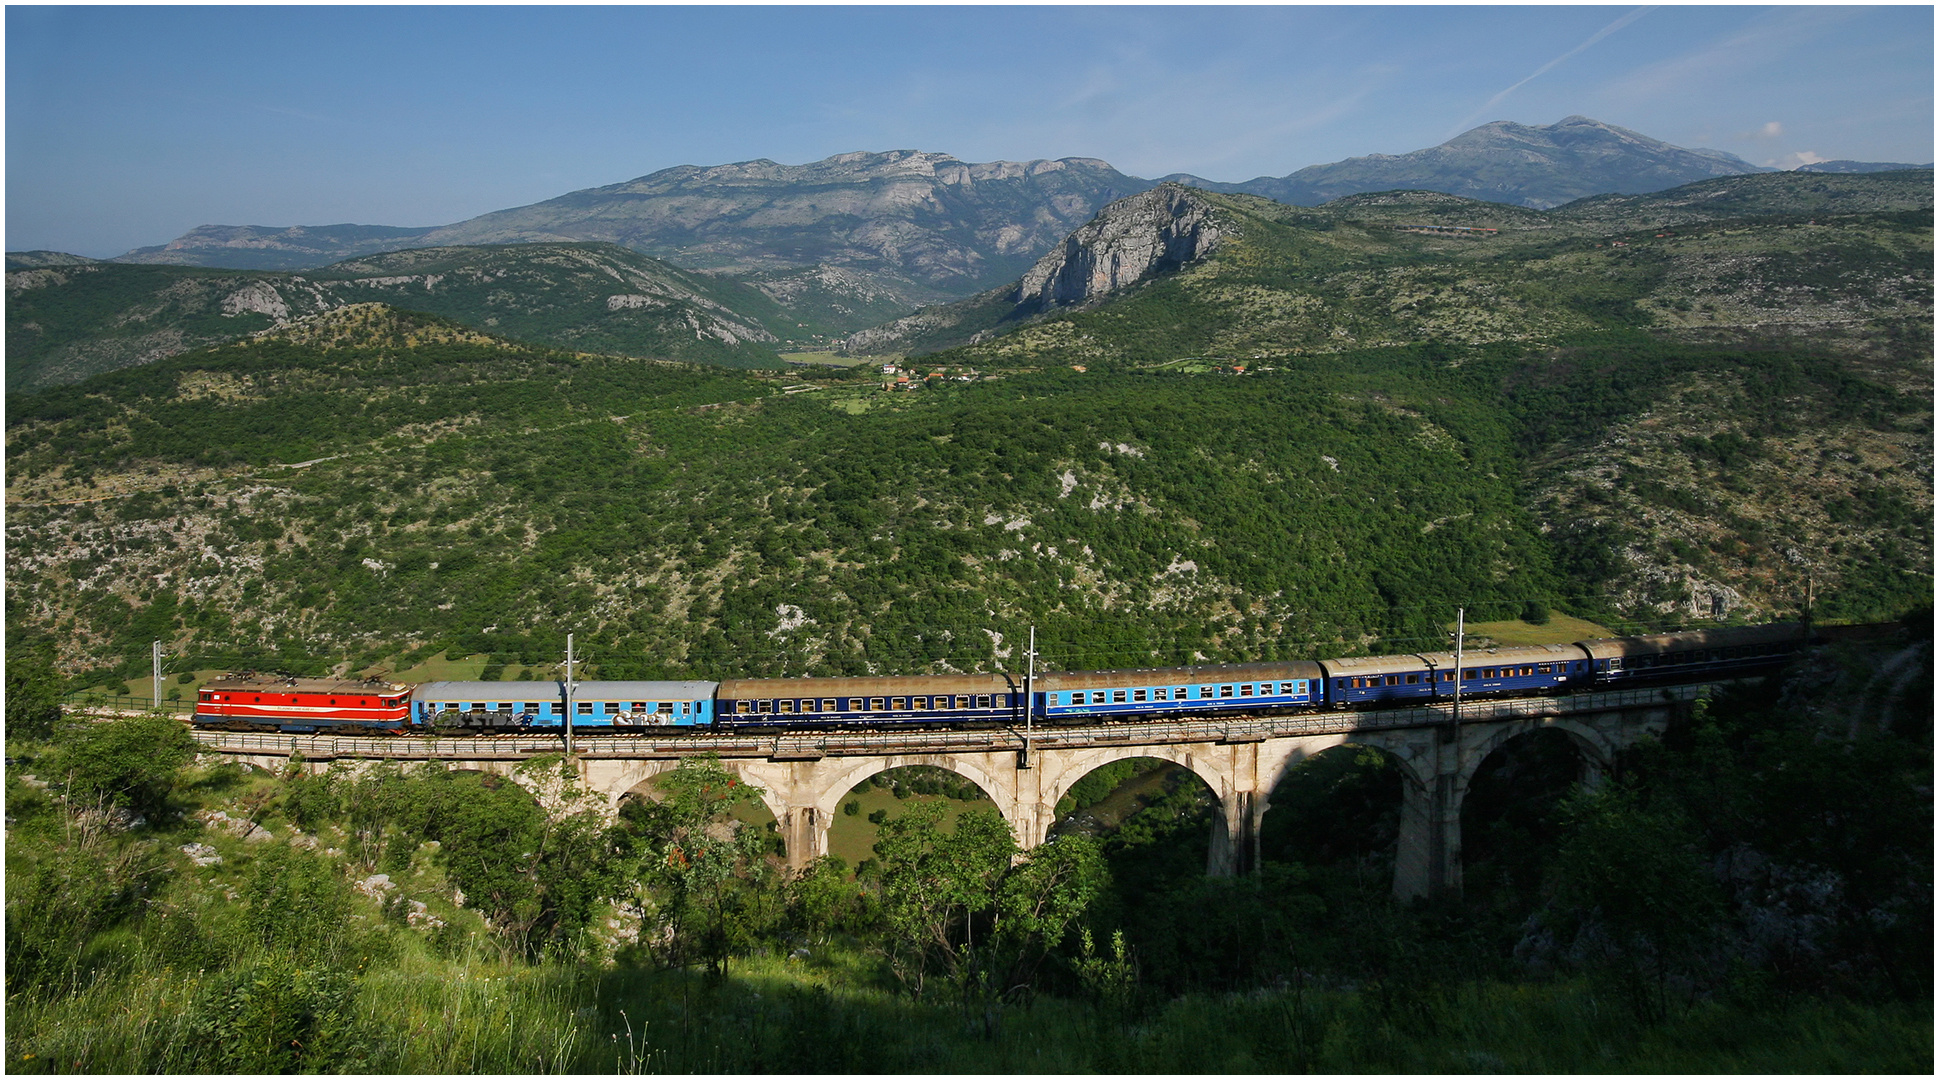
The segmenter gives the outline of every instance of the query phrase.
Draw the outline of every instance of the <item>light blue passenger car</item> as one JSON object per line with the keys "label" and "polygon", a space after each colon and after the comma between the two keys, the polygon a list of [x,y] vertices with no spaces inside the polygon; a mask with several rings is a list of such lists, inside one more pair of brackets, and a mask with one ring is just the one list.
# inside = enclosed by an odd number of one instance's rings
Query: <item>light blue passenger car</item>
{"label": "light blue passenger car", "polygon": [[[563,681],[535,682],[441,681],[420,685],[415,696],[413,718],[421,725],[486,730],[562,730],[566,721],[568,702]],[[578,683],[570,701],[572,727],[624,730],[705,725],[712,723],[716,683],[701,681],[586,681]]]}

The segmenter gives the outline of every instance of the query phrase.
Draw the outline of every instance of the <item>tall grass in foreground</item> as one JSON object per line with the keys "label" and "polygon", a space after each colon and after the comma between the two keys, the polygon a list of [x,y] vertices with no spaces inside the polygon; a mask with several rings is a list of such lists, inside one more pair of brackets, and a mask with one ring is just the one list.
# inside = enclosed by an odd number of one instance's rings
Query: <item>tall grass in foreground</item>
{"label": "tall grass in foreground", "polygon": [[[1187,996],[1139,1010],[1108,1010],[1088,1003],[1049,998],[988,1013],[947,1003],[913,1003],[870,984],[863,967],[838,954],[807,963],[757,959],[723,984],[676,972],[506,965],[480,959],[445,961],[418,954],[359,980],[351,1014],[311,1037],[329,1040],[284,1066],[387,1073],[910,1072],[1620,1072],[1778,1073],[1927,1072],[1933,1063],[1931,1003],[1867,1006],[1796,999],[1758,1005],[1701,1004],[1663,1023],[1641,1023],[1579,982],[1538,986],[1476,985],[1426,993],[1283,991]],[[15,1000],[7,1008],[9,1070],[142,1073],[235,1071],[237,1047],[252,1031],[221,1027],[212,1007],[235,1008],[210,975],[149,972],[111,980],[52,1003]]]}

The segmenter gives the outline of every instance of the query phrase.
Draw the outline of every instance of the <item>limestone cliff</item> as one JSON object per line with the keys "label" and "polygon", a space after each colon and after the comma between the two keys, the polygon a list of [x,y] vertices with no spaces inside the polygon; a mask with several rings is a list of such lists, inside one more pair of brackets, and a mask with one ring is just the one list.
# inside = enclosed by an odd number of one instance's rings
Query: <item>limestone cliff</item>
{"label": "limestone cliff", "polygon": [[954,303],[926,308],[908,317],[853,334],[842,343],[845,351],[858,354],[926,352],[981,340],[1020,320],[1052,310],[1090,303],[1211,254],[1232,231],[1199,192],[1177,184],[1169,183],[1110,204],[1035,263],[1017,283]]}
{"label": "limestone cliff", "polygon": [[1111,204],[1036,263],[1019,281],[1013,301],[1038,311],[1087,302],[1204,256],[1216,248],[1225,234],[1210,205],[1190,189],[1169,183]]}

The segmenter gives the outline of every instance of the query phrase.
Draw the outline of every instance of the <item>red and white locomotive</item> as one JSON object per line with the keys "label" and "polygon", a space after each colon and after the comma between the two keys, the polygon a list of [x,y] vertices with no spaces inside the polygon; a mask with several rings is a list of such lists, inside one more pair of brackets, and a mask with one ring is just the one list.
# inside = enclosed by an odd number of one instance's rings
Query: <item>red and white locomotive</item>
{"label": "red and white locomotive", "polygon": [[375,679],[358,680],[297,677],[278,673],[243,672],[231,674],[203,685],[199,692],[194,718],[196,725],[250,727],[269,725],[287,731],[313,730],[343,726],[403,733],[410,725],[410,706],[414,687]]}

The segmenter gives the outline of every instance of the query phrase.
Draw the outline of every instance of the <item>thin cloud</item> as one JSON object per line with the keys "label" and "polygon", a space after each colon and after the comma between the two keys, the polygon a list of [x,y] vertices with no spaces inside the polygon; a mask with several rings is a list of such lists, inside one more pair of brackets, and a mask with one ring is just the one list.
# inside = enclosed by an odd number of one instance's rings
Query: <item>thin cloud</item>
{"label": "thin cloud", "polygon": [[1745,69],[1765,69],[1797,51],[1823,39],[1834,25],[1857,17],[1851,10],[1834,8],[1809,8],[1784,11],[1769,19],[1761,19],[1715,43],[1686,54],[1646,65],[1609,84],[1603,96],[1626,104],[1689,95],[1718,80],[1743,79]]}
{"label": "thin cloud", "polygon": [[1494,95],[1481,107],[1457,124],[1445,137],[1451,138],[1467,130],[1477,121],[1489,114],[1503,101],[1520,88],[1637,20],[1655,10],[1657,6],[1644,6],[1632,10],[1601,29],[1576,47],[1549,61],[1521,80]]}

